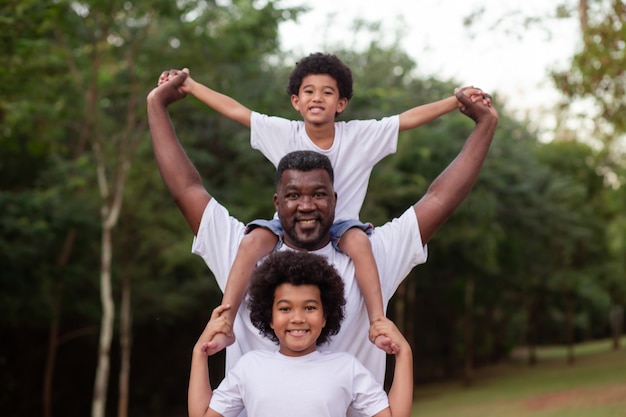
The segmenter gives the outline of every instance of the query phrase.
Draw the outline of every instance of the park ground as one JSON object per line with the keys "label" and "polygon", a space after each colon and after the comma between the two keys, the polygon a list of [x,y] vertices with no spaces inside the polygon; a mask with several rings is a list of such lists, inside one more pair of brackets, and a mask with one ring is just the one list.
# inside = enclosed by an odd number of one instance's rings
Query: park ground
{"label": "park ground", "polygon": [[537,350],[538,363],[531,367],[527,365],[524,349],[517,350],[506,362],[477,370],[472,386],[468,387],[457,381],[417,386],[414,398],[413,417],[574,417],[626,417],[626,336],[622,341],[620,350],[612,350],[609,340],[576,345],[575,350],[575,362],[569,365],[566,360],[566,350],[561,347],[544,347]]}

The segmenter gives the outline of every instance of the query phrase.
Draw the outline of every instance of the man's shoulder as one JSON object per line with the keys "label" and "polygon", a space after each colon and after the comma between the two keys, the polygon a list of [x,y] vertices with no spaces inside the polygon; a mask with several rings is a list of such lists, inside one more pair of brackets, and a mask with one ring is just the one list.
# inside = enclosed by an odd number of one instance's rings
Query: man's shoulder
{"label": "man's shoulder", "polygon": [[411,206],[398,217],[394,218],[379,226],[376,226],[371,236],[371,240],[374,241],[392,239],[396,238],[397,235],[409,235],[415,233],[419,233],[419,228],[415,211],[412,206]]}

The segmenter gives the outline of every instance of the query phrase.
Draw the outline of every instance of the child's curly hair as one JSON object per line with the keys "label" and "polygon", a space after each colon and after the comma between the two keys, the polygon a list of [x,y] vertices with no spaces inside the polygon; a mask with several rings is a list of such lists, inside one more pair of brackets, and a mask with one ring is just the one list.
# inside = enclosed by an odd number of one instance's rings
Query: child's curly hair
{"label": "child's curly hair", "polygon": [[312,74],[325,74],[330,76],[336,80],[340,98],[352,99],[353,93],[353,80],[352,73],[349,67],[342,62],[336,55],[317,52],[310,55],[297,62],[295,67],[290,74],[288,80],[287,92],[289,96],[298,95],[303,78]]}
{"label": "child's curly hair", "polygon": [[326,323],[321,332],[316,344],[320,345],[330,340],[330,336],[336,335],[339,331],[344,315],[345,298],[343,281],[334,267],[328,263],[324,257],[305,251],[294,251],[287,250],[271,253],[263,263],[256,268],[253,274],[249,291],[250,297],[248,307],[252,324],[260,330],[260,334],[278,343],[278,339],[270,325],[272,318],[275,290],[280,285],[286,283],[296,286],[301,285],[313,285],[319,288],[323,311]]}

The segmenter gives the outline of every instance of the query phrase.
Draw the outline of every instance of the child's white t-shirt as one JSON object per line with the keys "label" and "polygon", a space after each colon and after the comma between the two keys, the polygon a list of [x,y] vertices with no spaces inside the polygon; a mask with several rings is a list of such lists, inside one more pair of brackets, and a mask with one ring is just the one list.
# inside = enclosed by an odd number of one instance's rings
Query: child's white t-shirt
{"label": "child's white t-shirt", "polygon": [[376,381],[368,370],[352,355],[342,352],[333,353],[316,351],[301,357],[291,357],[283,355],[276,351],[252,351],[242,357],[214,391],[209,407],[225,417],[236,417],[245,408],[248,417],[264,416],[281,417],[328,417],[345,416],[349,407],[353,416],[373,416],[389,406],[388,398],[381,384]]}
{"label": "child's white t-shirt", "polygon": [[396,152],[399,132],[399,116],[386,117],[380,120],[358,120],[335,122],[335,135],[333,145],[328,149],[322,149],[316,146],[307,135],[303,121],[295,121],[273,116],[264,115],[257,112],[252,112],[251,121],[251,147],[260,151],[276,167],[283,156],[290,152],[298,150],[312,150],[326,155],[330,160],[334,170],[334,188],[338,196],[335,214],[335,222],[350,219],[359,219],[359,213],[367,191],[369,180],[373,167],[386,156]]}

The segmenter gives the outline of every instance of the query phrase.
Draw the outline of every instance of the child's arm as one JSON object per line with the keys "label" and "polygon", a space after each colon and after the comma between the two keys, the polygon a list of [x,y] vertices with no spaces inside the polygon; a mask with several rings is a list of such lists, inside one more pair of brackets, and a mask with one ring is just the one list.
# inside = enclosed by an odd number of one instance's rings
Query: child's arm
{"label": "child's arm", "polygon": [[188,392],[188,409],[189,417],[217,417],[221,415],[208,407],[212,396],[212,392],[207,361],[207,357],[214,354],[219,350],[212,348],[207,341],[213,339],[213,336],[218,333],[228,333],[232,332],[232,325],[222,313],[228,310],[231,306],[218,306],[212,313],[211,317],[204,330],[193,349]]}
{"label": "child's arm", "polygon": [[[370,323],[370,326],[381,317],[384,317],[384,306],[383,306],[381,285],[377,266],[374,256],[369,238],[365,232],[356,226],[347,230],[339,240],[339,248],[352,259],[355,269],[357,283],[364,299]],[[394,354],[397,347],[389,338],[383,335],[377,335],[369,338],[376,346],[389,354]],[[370,337],[372,334],[372,326],[370,328]]]}
{"label": "child's arm", "polygon": [[[454,110],[458,108],[460,104],[455,96],[452,96],[447,98],[434,102],[414,107],[400,114],[399,127],[400,132],[418,127]],[[471,97],[473,101],[483,98],[481,90],[471,87],[464,90],[464,95]]]}
{"label": "child's arm", "polygon": [[[262,227],[256,227],[243,237],[240,243],[238,251],[228,276],[227,281],[222,300],[222,305],[228,305],[232,308],[222,314],[231,322],[234,322],[237,313],[249,285],[252,274],[258,261],[270,253],[276,245],[278,240],[277,236],[272,232]],[[234,335],[230,335],[219,333],[212,339],[211,346],[217,349],[224,348],[234,343],[235,339]]]}
{"label": "child's arm", "polygon": [[[252,111],[237,101],[230,97],[216,91],[194,80],[189,75],[181,87],[181,92],[190,94],[224,116],[246,127],[250,128],[251,122],[251,115]],[[159,85],[180,72],[178,69],[163,73],[159,80]],[[189,70],[186,68],[181,71],[189,74]]]}
{"label": "child's arm", "polygon": [[398,350],[395,356],[395,364],[393,380],[388,396],[389,400],[389,409],[384,410],[374,417],[381,417],[389,415],[393,417],[410,417],[413,400],[413,357],[410,345],[393,322],[386,318],[376,321],[374,331],[390,338],[394,343],[398,345]]}

